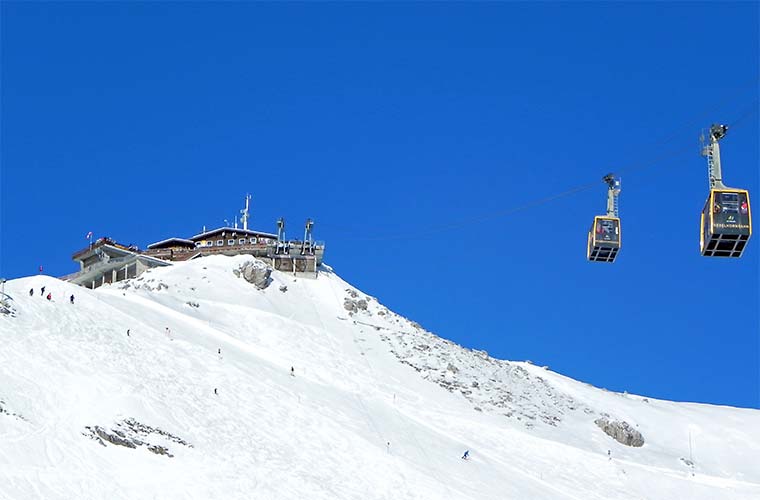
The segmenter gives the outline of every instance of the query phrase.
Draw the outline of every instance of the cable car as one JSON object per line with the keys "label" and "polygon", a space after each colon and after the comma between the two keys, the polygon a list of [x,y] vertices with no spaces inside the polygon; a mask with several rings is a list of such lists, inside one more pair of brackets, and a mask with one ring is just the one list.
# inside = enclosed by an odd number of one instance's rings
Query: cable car
{"label": "cable car", "polygon": [[722,183],[722,172],[720,158],[720,151],[718,141],[724,137],[728,128],[726,125],[719,125],[713,124],[710,129],[710,143],[702,148],[702,155],[706,157],[708,162],[708,173],[710,185],[710,192],[706,201],[701,216],[700,249],[702,256],[715,257],[741,257],[751,235],[752,227],[749,194],[747,190],[727,187]]}
{"label": "cable car", "polygon": [[608,191],[607,212],[606,216],[595,216],[593,224],[588,234],[587,249],[587,260],[594,262],[614,262],[621,247],[621,225],[619,215],[618,197],[621,190],[620,180],[615,178],[611,173],[602,179],[608,184]]}

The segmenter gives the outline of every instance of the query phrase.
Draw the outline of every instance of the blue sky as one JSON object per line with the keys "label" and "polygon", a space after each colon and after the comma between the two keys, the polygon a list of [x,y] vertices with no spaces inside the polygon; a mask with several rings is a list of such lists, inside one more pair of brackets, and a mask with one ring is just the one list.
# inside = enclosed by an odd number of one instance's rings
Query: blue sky
{"label": "blue sky", "polygon": [[[2,3],[0,273],[9,278],[34,274],[42,264],[47,274],[59,276],[76,270],[70,254],[86,244],[87,231],[143,246],[170,236],[189,236],[235,216],[247,191],[253,194],[253,228],[274,231],[276,217],[285,216],[290,236],[299,236],[306,217],[315,219],[315,236],[327,242],[326,260],[344,278],[439,335],[505,359],[528,359],[594,385],[669,399],[760,407],[759,280],[757,235],[741,260],[708,259],[698,255],[699,214],[708,192],[705,160],[699,156],[699,131],[714,122],[735,123],[722,143],[725,182],[748,190],[758,206],[758,3],[366,3],[252,4],[230,3]],[[605,206],[604,173],[620,172],[623,248],[615,265],[593,264],[585,261],[586,231]],[[542,203],[533,203],[587,184],[589,189]]]}

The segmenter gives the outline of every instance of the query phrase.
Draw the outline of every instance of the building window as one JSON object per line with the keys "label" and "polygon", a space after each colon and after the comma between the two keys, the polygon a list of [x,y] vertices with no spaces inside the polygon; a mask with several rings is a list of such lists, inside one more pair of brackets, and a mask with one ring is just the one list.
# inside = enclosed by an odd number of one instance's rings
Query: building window
{"label": "building window", "polygon": [[255,244],[257,243],[257,239],[255,237],[251,237],[250,240],[251,244]]}
{"label": "building window", "polygon": [[238,241],[238,242],[240,245],[244,245],[246,243],[246,239],[244,238],[240,238]]}
{"label": "building window", "polygon": [[235,240],[233,239],[228,239],[227,244],[229,245],[233,245],[235,244]]}
{"label": "building window", "polygon": [[222,246],[224,245],[224,241],[222,240],[217,240],[216,242],[216,246]]}
{"label": "building window", "polygon": [[208,241],[204,244],[206,245],[204,246],[213,247],[214,244],[213,241]]}

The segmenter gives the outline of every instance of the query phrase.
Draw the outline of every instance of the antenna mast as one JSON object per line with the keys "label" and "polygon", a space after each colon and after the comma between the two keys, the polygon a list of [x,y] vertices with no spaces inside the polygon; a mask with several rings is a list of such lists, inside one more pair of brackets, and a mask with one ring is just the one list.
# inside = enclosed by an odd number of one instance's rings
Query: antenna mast
{"label": "antenna mast", "polygon": [[246,194],[245,201],[245,207],[241,212],[242,215],[241,219],[243,226],[243,230],[248,230],[249,210],[249,203],[251,198],[251,194]]}

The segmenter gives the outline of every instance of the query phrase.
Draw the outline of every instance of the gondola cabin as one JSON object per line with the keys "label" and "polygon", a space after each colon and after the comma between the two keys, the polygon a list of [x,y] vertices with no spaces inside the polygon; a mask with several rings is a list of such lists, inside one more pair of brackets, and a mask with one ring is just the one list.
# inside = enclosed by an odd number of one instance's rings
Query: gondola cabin
{"label": "gondola cabin", "polygon": [[593,224],[588,234],[587,255],[588,260],[594,262],[614,262],[621,247],[621,230],[620,219],[616,217],[606,216],[595,216]]}
{"label": "gondola cabin", "polygon": [[700,248],[702,256],[721,257],[741,257],[752,232],[749,194],[747,190],[727,188],[729,189],[711,189],[701,215],[701,225]]}

